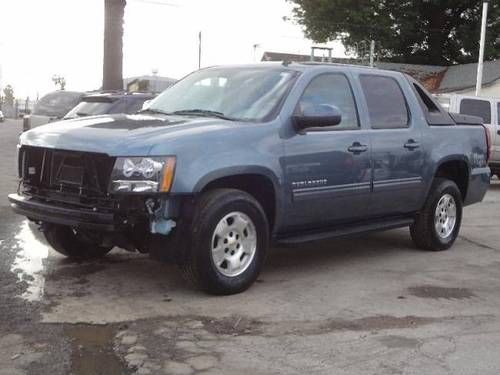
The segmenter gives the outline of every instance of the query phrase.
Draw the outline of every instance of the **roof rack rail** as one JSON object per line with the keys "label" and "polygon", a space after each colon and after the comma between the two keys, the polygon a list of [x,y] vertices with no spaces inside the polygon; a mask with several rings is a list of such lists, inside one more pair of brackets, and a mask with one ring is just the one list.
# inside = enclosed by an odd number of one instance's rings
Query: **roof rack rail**
{"label": "roof rack rail", "polygon": [[327,62],[309,61],[299,61],[301,62],[296,62],[297,64],[310,65],[318,65],[337,66],[345,66],[363,68],[368,68],[373,69],[376,67],[371,67],[367,65],[355,64],[336,63],[332,62]]}

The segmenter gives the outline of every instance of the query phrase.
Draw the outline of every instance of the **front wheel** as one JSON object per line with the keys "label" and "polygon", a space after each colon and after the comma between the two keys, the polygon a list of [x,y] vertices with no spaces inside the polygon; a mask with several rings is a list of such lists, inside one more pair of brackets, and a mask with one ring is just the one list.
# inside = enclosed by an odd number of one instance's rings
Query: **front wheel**
{"label": "front wheel", "polygon": [[233,189],[216,189],[203,194],[196,206],[195,212],[191,226],[191,239],[188,251],[188,259],[181,266],[184,276],[200,288],[211,294],[225,295],[239,293],[249,288],[259,275],[267,251],[269,232],[267,218],[260,204],[251,196],[245,192]]}
{"label": "front wheel", "polygon": [[108,246],[100,246],[97,238],[91,233],[77,230],[67,226],[59,225],[48,225],[43,232],[46,239],[53,249],[67,257],[81,260],[99,258],[104,256],[113,248]]}
{"label": "front wheel", "polygon": [[462,217],[462,198],[461,193],[457,186],[453,181],[442,178],[436,178],[433,183],[427,200],[422,210],[417,215],[415,223],[409,227],[412,239],[418,247],[427,250],[436,251],[445,250],[451,247],[458,236]]}

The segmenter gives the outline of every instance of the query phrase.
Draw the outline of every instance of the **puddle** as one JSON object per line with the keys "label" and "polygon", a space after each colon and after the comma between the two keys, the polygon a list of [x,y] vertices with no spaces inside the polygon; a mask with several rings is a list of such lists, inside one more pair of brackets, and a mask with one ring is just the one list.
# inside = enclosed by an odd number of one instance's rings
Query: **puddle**
{"label": "puddle", "polygon": [[43,273],[44,268],[43,261],[47,258],[49,250],[47,246],[38,240],[33,233],[28,221],[26,219],[21,225],[19,232],[15,237],[18,251],[15,259],[11,267],[11,272],[15,273],[20,281],[28,283],[27,289],[20,297],[28,301],[39,301],[44,295],[45,277]]}
{"label": "puddle", "polygon": [[125,365],[113,350],[113,342],[115,335],[115,329],[111,326],[104,325],[104,326],[80,324],[65,327],[65,333],[71,341],[72,354],[71,355],[71,373],[75,375],[84,375],[88,374],[101,375],[120,375],[129,373]]}

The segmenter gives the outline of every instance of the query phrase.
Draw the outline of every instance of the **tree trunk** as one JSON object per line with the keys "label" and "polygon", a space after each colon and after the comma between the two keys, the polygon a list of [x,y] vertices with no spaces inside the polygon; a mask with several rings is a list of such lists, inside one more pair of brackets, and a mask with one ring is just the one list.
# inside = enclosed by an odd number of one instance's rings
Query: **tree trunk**
{"label": "tree trunk", "polygon": [[122,70],[123,50],[123,22],[126,0],[104,0],[105,10],[104,39],[103,70],[103,90],[123,90],[123,74]]}
{"label": "tree trunk", "polygon": [[447,10],[446,1],[440,2],[430,2],[421,4],[424,8],[423,13],[428,22],[427,39],[428,48],[427,57],[424,64],[444,65],[448,65],[450,62],[444,57],[445,53],[445,42],[448,37],[449,32],[446,24]]}

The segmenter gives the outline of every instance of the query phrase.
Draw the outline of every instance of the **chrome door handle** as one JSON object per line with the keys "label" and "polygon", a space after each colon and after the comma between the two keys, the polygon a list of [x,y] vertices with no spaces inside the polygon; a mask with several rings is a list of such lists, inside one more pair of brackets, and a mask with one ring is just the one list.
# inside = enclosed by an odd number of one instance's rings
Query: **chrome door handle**
{"label": "chrome door handle", "polygon": [[410,150],[416,149],[420,147],[420,144],[417,142],[413,140],[408,140],[404,145],[404,147]]}
{"label": "chrome door handle", "polygon": [[351,146],[348,147],[348,151],[352,153],[357,154],[364,152],[365,152],[368,150],[368,146],[367,145],[363,145],[358,142],[354,142]]}

